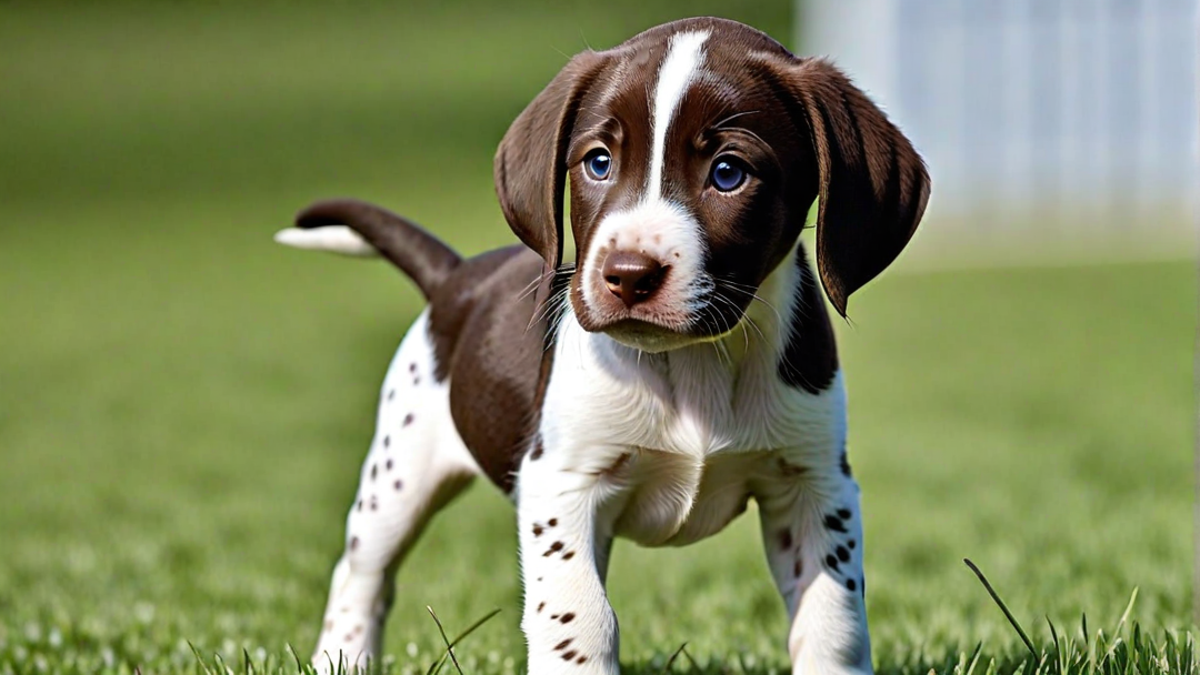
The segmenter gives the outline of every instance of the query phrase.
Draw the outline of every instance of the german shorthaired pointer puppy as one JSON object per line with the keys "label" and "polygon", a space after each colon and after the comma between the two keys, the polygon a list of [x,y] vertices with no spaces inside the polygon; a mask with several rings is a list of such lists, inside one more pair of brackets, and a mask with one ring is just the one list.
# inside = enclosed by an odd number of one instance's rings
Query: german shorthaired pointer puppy
{"label": "german shorthaired pointer puppy", "polygon": [[[718,533],[755,499],[771,571],[792,620],[787,642],[795,674],[870,673],[872,666],[864,607],[863,544],[858,488],[846,459],[846,394],[822,290],[843,317],[849,295],[889,266],[914,233],[929,196],[929,177],[909,141],[862,92],[825,60],[795,57],[767,35],[734,21],[699,17],[655,27],[610,50],[576,55],[509,127],[495,157],[495,185],[506,220],[523,243],[465,260],[415,224],[374,206],[351,200],[317,202],[276,238],[287,245],[361,255],[382,255],[413,279],[430,303],[403,339],[382,385],[377,429],[348,518],[344,553],[336,566],[314,664],[363,664],[378,655],[384,622],[394,596],[393,572],[432,515],[481,473],[510,496],[517,510],[529,673],[619,673],[617,620],[606,598],[605,580],[612,539],[618,535],[647,546],[684,545]],[[816,256],[819,286],[798,236],[816,199]],[[564,192],[568,182],[576,264],[562,264]]]}

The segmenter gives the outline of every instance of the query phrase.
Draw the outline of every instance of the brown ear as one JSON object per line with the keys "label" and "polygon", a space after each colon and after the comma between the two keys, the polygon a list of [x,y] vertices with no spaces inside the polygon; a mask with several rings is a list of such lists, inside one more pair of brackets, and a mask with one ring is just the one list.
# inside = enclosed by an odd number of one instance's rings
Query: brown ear
{"label": "brown ear", "polygon": [[582,96],[599,71],[605,58],[591,51],[577,54],[513,122],[501,142],[494,160],[494,175],[496,190],[506,220],[522,242],[542,256],[552,271],[560,265],[562,256],[563,216],[563,199],[566,170],[566,153]]}
{"label": "brown ear", "polygon": [[923,214],[930,192],[930,180],[923,161],[900,130],[846,76],[822,59],[805,59],[790,63],[783,79],[802,110],[811,133],[818,170],[817,260],[822,283],[836,310],[845,317],[848,296],[883,271],[909,242]]}

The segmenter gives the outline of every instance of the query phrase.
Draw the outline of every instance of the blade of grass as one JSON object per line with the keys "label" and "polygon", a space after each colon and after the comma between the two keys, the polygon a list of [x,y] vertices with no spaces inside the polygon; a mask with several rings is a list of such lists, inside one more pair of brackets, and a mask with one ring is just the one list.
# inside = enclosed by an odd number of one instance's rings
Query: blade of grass
{"label": "blade of grass", "polygon": [[302,675],[303,669],[300,658],[289,641],[288,643],[285,643],[287,649],[290,653],[294,660],[296,664],[297,669],[297,673]]}
{"label": "blade of grass", "polygon": [[206,675],[214,675],[201,656],[194,644],[189,640],[187,643],[190,649],[200,665],[203,668]]}
{"label": "blade of grass", "polygon": [[452,651],[454,647],[480,627],[500,613],[501,609],[497,607],[476,621],[458,635],[453,640],[447,641],[442,625],[431,607],[426,607],[438,627],[447,646],[447,650],[438,661],[432,664],[425,675],[433,675],[439,671],[449,657],[461,674],[461,668],[457,662]]}
{"label": "blade of grass", "polygon": [[1064,661],[1064,653],[1059,641],[1059,637],[1056,628],[1048,615],[1045,617],[1049,627],[1054,645],[1054,663],[1056,663],[1056,672],[1060,675],[1064,675],[1066,669]]}
{"label": "blade of grass", "polygon": [[446,647],[446,651],[451,661],[460,675],[465,675],[453,652],[453,647],[446,633],[442,624],[431,607],[427,605],[427,610],[433,619],[439,630],[441,636]]}
{"label": "blade of grass", "polygon": [[1026,646],[1033,658],[1035,663],[1038,661],[1038,655],[1032,643],[1023,629],[981,571],[970,559],[964,558],[963,561],[974,573],[988,592],[994,601],[1000,608],[1010,623],[1014,628]]}
{"label": "blade of grass", "polygon": [[686,643],[680,648],[684,656],[688,661],[693,670],[699,671],[700,669],[698,664],[686,649]]}
{"label": "blade of grass", "polygon": [[1128,603],[1113,631],[1113,640],[1106,655],[1104,661],[1111,657],[1117,648],[1122,642],[1120,635],[1122,629],[1126,624],[1138,595],[1138,588],[1135,586]]}
{"label": "blade of grass", "polygon": [[683,652],[687,645],[685,641],[670,657],[667,661],[662,673],[665,674],[670,672],[673,665],[679,655]]}
{"label": "blade of grass", "polygon": [[980,657],[982,648],[982,640],[977,645],[969,662],[965,675],[972,675]]}

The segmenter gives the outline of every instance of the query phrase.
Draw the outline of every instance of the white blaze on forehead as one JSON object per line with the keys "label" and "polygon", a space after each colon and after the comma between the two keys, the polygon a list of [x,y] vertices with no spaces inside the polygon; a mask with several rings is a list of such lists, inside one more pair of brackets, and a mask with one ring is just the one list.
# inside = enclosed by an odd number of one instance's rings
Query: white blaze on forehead
{"label": "white blaze on forehead", "polygon": [[653,142],[646,198],[652,200],[660,198],[665,159],[666,136],[673,115],[688,86],[704,60],[702,46],[710,35],[708,31],[677,33],[670,40],[667,54],[661,66],[654,96],[652,115],[652,134]]}
{"label": "white blaze on forehead", "polygon": [[684,206],[663,199],[662,188],[664,182],[666,137],[673,117],[690,84],[698,75],[704,60],[703,45],[710,35],[709,31],[678,33],[672,37],[660,69],[654,91],[651,112],[652,149],[646,191],[638,203],[628,208],[605,214],[598,224],[587,254],[581,261],[585,281],[581,290],[585,304],[599,308],[609,292],[601,275],[605,255],[614,251],[637,251],[652,257],[671,270],[657,294],[661,298],[656,314],[659,320],[683,329],[695,321],[696,314],[707,302],[713,283],[704,268],[705,242],[701,226]]}

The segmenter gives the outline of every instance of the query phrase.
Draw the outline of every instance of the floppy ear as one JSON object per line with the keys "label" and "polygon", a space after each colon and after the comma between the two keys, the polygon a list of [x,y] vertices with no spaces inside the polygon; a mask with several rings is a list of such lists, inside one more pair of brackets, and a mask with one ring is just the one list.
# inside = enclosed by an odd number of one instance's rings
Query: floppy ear
{"label": "floppy ear", "polygon": [[557,269],[562,257],[563,215],[563,199],[566,170],[566,154],[582,95],[594,80],[605,60],[600,54],[588,51],[575,56],[514,121],[500,143],[494,162],[495,186],[504,215],[513,231],[526,245],[542,256],[551,270]]}
{"label": "floppy ear", "polygon": [[848,296],[883,271],[909,242],[923,214],[930,192],[930,180],[923,161],[900,130],[846,76],[822,59],[801,59],[787,65],[782,79],[800,107],[811,134],[818,172],[817,260],[822,283],[836,310],[845,317]]}

